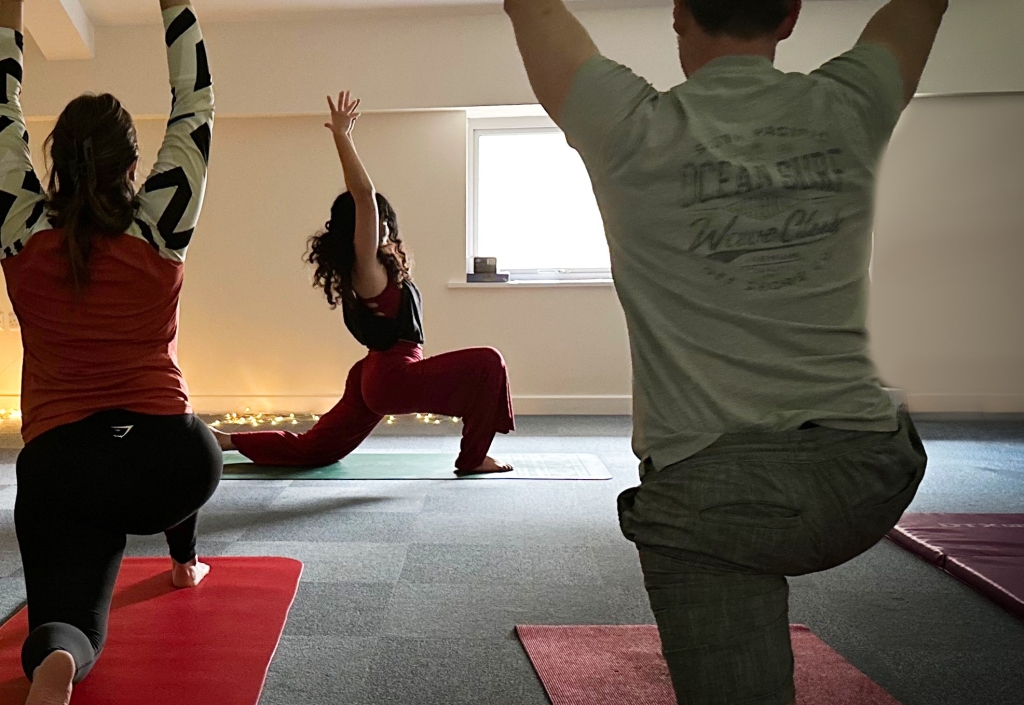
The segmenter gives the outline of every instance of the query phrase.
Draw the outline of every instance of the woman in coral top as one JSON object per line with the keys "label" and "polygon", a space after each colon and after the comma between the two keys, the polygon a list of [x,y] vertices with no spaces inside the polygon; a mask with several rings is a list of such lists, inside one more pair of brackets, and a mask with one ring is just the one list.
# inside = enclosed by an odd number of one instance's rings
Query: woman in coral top
{"label": "woman in coral top", "polygon": [[25,574],[30,632],[22,651],[23,667],[32,684],[27,703],[34,705],[68,704],[73,684],[86,676],[98,658],[105,640],[112,593],[128,535],[166,533],[172,561],[170,578],[177,587],[194,587],[210,570],[196,555],[197,512],[214,493],[222,471],[220,450],[208,428],[191,413],[187,389],[177,362],[178,307],[185,253],[198,218],[204,194],[214,112],[212,83],[200,27],[187,0],[161,0],[174,106],[155,169],[137,193],[134,186],[139,153],[133,120],[113,95],[83,95],[67,105],[46,142],[52,169],[45,191],[34,173],[19,99],[23,74],[22,0],[0,0],[0,59],[7,68],[0,117],[0,255],[10,298],[21,324],[24,353],[22,396],[24,449],[18,457],[15,521]]}
{"label": "woman in coral top", "polygon": [[420,294],[411,277],[409,263],[398,229],[396,213],[387,199],[377,192],[356,151],[352,136],[359,102],[343,92],[336,105],[329,99],[332,119],[328,125],[340,157],[348,190],[335,200],[325,232],[311,238],[308,262],[316,266],[314,281],[324,292],[330,307],[342,306],[346,326],[355,338],[368,349],[368,354],[349,371],[343,398],[308,433],[296,434],[276,431],[217,435],[223,449],[236,449],[255,462],[270,465],[312,466],[332,463],[351,453],[386,415],[426,412],[463,418],[463,438],[455,469],[457,475],[508,472],[513,468],[486,455],[495,435],[515,430],[507,373],[502,355],[494,348],[463,349],[424,359],[422,347],[424,342]]}

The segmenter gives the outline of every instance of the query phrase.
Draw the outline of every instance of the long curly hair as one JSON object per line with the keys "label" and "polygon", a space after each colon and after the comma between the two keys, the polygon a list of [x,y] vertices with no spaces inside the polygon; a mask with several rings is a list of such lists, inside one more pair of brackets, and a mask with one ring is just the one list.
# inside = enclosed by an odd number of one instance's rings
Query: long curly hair
{"label": "long curly hair", "polygon": [[[345,192],[336,199],[331,210],[331,219],[326,223],[323,231],[309,238],[305,261],[315,266],[312,285],[323,290],[332,309],[339,305],[354,306],[358,300],[352,285],[352,274],[355,263],[354,235],[355,231],[355,202],[351,192]],[[378,259],[386,267],[390,279],[399,284],[411,278],[411,261],[405,250],[399,231],[396,212],[388,200],[378,192],[376,198],[380,221],[388,226],[388,238],[378,249]]]}
{"label": "long curly hair", "polygon": [[52,166],[46,193],[46,203],[52,224],[64,231],[69,283],[75,292],[82,293],[89,283],[89,260],[95,237],[119,235],[130,227],[138,208],[135,190],[128,172],[140,156],[136,130],[131,116],[113,95],[86,95],[76,98],[67,105],[47,139],[45,148]]}

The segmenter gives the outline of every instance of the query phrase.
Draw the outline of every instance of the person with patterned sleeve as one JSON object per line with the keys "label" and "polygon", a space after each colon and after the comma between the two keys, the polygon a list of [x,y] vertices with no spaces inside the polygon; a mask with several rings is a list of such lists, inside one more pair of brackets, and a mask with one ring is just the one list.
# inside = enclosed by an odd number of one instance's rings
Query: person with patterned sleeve
{"label": "person with patterned sleeve", "polygon": [[192,414],[187,388],[177,361],[178,313],[185,255],[197,223],[205,191],[214,115],[213,86],[201,30],[188,0],[161,0],[172,91],[172,111],[154,171],[136,192],[135,183],[139,152],[133,120],[113,95],[83,95],[66,106],[46,142],[52,167],[45,190],[34,172],[20,100],[23,76],[23,0],[0,0],[0,59],[5,83],[0,101],[0,253],[9,295],[21,325],[24,354],[22,397],[24,450],[18,455],[15,521],[25,574],[30,632],[22,651],[23,667],[32,684],[27,703],[34,705],[68,704],[73,685],[87,676],[103,649],[113,589],[128,535],[165,533],[171,556],[171,580],[177,588],[195,587],[210,571],[196,554],[198,511],[214,493],[222,472],[221,452],[208,427]]}

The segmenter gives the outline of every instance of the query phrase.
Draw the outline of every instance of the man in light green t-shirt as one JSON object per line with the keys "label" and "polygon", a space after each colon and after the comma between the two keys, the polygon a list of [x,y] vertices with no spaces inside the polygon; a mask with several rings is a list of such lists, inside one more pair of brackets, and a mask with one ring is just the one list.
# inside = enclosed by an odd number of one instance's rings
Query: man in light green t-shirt
{"label": "man in light green t-shirt", "polygon": [[674,23],[686,82],[662,93],[627,68],[603,56],[560,0],[504,0],[532,86],[539,100],[584,160],[603,217],[617,292],[627,319],[633,368],[634,450],[642,462],[642,484],[619,498],[622,531],[638,545],[645,580],[680,703],[787,705],[794,700],[787,618],[787,576],[823,570],[851,559],[881,539],[908,506],[923,476],[926,458],[906,408],[897,408],[879,382],[868,348],[866,325],[868,278],[877,166],[897,122],[917,89],[948,0],[893,0],[872,19],[855,47],[807,75],[774,68],[777,45],[791,36],[801,11],[801,0],[676,0]]}

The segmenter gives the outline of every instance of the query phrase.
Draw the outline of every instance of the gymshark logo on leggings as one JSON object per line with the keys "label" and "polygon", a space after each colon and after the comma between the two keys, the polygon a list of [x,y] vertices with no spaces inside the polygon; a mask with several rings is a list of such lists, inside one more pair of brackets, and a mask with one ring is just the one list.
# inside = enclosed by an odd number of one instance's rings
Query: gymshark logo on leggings
{"label": "gymshark logo on leggings", "polygon": [[133,425],[129,425],[127,426],[115,426],[111,427],[114,432],[114,438],[123,438],[133,429]]}

